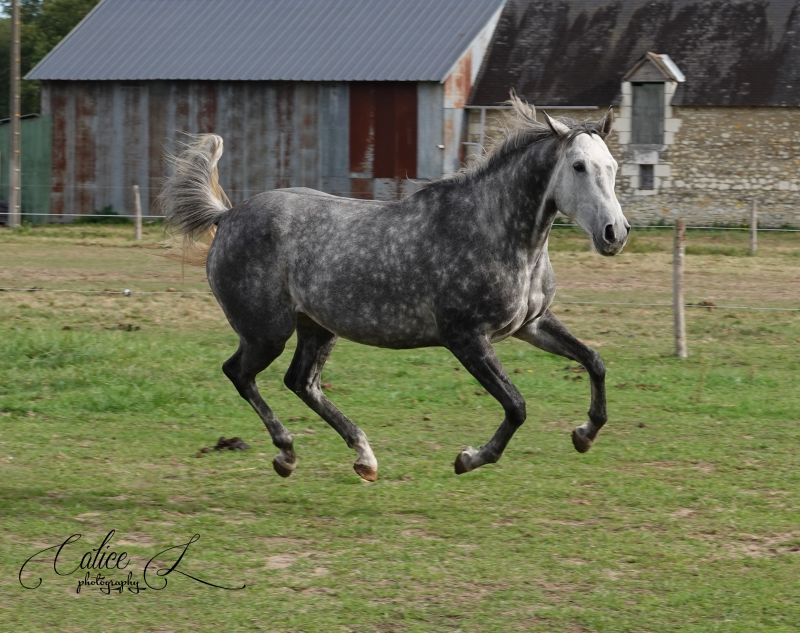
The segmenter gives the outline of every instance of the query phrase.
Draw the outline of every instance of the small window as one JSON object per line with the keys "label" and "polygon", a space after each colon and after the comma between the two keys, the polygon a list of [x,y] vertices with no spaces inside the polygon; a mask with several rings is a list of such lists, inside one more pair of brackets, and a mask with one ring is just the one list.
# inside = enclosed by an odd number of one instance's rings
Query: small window
{"label": "small window", "polygon": [[654,166],[651,164],[641,164],[639,167],[639,190],[654,190]]}

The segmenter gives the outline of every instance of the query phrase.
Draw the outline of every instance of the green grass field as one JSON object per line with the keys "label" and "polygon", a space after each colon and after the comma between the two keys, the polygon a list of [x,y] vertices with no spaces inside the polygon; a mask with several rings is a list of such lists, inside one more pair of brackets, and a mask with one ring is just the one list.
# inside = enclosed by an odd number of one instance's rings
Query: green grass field
{"label": "green grass field", "polygon": [[[688,310],[689,359],[674,358],[669,307],[617,305],[670,303],[670,231],[638,230],[627,252],[611,260],[588,253],[586,238],[571,230],[556,230],[550,244],[560,288],[555,311],[575,334],[598,349],[606,361],[610,420],[590,453],[578,455],[568,435],[584,418],[589,399],[588,379],[574,364],[511,340],[497,345],[503,363],[527,400],[529,416],[499,463],[456,478],[451,465],[461,446],[486,442],[502,417],[501,409],[444,350],[385,351],[340,341],[323,376],[330,397],[367,432],[380,463],[380,481],[367,485],[352,472],[353,455],[336,434],[281,385],[291,348],[259,377],[262,393],[294,435],[300,466],[286,481],[274,474],[270,462],[275,452],[260,422],[219,370],[237,342],[206,288],[203,272],[162,257],[159,229],[151,227],[140,245],[130,240],[131,228],[89,225],[0,231],[0,288],[42,288],[35,292],[0,290],[0,631],[254,631],[287,632],[367,631],[694,632],[796,632],[800,624],[800,394],[800,312],[731,310],[723,306],[799,308],[800,238],[795,234],[763,234],[757,257],[747,257],[745,232],[689,232],[686,301],[709,306]],[[141,578],[147,560],[199,533],[177,569],[214,583],[247,588],[233,591],[207,586],[173,572],[164,590],[104,595],[92,586],[75,593],[82,572],[61,576],[54,572],[52,549],[27,565],[23,588],[18,577],[26,558],[79,532],[83,538],[65,548],[58,565],[67,572],[112,529],[116,531],[108,551],[127,552],[130,566],[106,576]],[[241,436],[252,449],[196,455],[222,437]],[[157,558],[168,565],[178,557],[174,550]]]}

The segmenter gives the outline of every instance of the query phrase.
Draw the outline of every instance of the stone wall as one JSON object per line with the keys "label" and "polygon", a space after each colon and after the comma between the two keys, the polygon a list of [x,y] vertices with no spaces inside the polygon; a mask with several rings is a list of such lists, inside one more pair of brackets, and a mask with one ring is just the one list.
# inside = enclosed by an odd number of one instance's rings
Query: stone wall
{"label": "stone wall", "polygon": [[[657,156],[654,163],[655,190],[638,190],[639,164],[652,160],[643,149],[630,146],[629,105],[624,98],[622,107],[617,110],[619,126],[608,140],[609,148],[620,164],[617,186],[617,195],[629,220],[636,225],[669,222],[681,215],[692,225],[739,225],[748,223],[753,199],[758,203],[760,227],[800,227],[800,108],[765,108],[673,107],[667,108],[665,126],[665,145],[655,149]],[[487,109],[484,138],[502,135],[508,110]],[[579,120],[602,118],[602,110],[555,110],[549,114],[568,116]],[[469,142],[478,143],[480,136],[480,110],[470,110]],[[474,152],[478,146],[470,144],[469,149]],[[671,98],[673,90],[667,90],[667,98]]]}

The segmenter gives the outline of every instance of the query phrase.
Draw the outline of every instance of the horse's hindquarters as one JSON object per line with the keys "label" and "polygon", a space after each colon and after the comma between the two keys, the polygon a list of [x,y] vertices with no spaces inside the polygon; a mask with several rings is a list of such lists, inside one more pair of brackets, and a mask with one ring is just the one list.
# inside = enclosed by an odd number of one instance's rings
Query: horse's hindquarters
{"label": "horse's hindquarters", "polygon": [[209,253],[206,267],[210,287],[233,329],[242,337],[253,340],[268,340],[282,343],[290,337],[294,329],[294,314],[285,279],[285,264],[281,263],[279,246],[265,222],[242,221],[234,211],[220,223]]}

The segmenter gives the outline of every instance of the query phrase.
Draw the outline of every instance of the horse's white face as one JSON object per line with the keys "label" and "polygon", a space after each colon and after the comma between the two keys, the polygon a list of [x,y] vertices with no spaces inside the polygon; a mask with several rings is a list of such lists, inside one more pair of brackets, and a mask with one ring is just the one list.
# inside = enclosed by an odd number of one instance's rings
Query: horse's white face
{"label": "horse's white face", "polygon": [[[596,250],[603,255],[614,255],[620,252],[626,243],[630,226],[623,214],[615,193],[615,179],[618,166],[603,139],[611,129],[610,112],[600,125],[602,136],[594,133],[580,133],[570,141],[553,176],[551,194],[559,210],[579,225],[592,239]],[[564,136],[570,131],[564,124],[548,118],[548,122],[557,134]]]}

